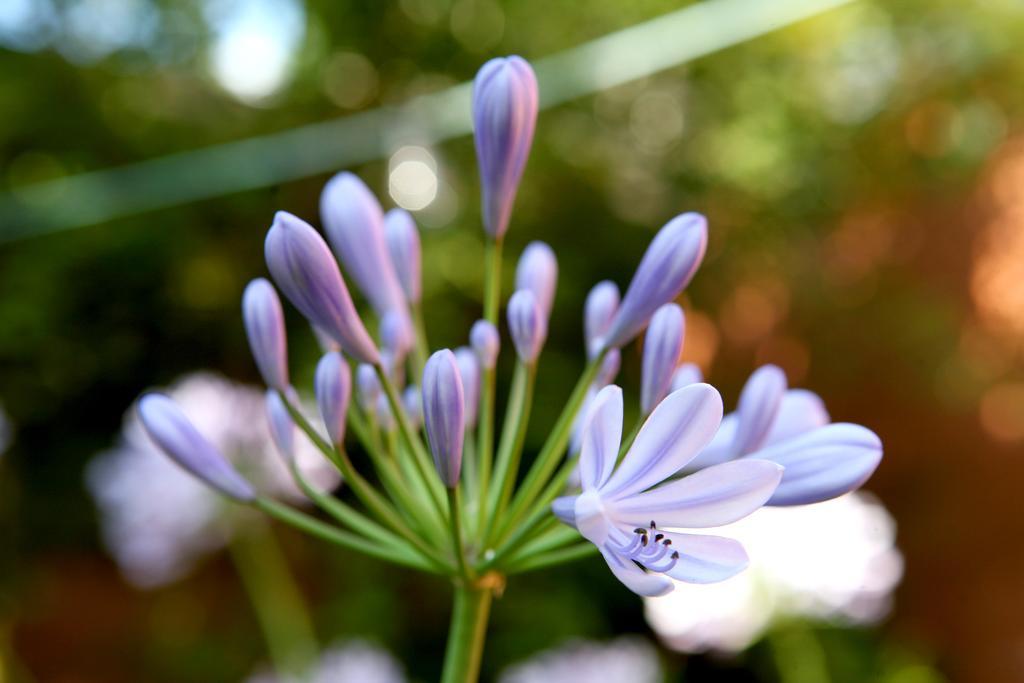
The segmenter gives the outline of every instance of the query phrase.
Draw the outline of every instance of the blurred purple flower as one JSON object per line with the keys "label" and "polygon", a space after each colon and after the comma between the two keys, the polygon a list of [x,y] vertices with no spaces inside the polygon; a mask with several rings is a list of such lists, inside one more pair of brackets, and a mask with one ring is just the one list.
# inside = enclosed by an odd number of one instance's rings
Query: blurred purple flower
{"label": "blurred purple flower", "polygon": [[695,213],[685,213],[674,218],[661,229],[650,244],[642,259],[608,330],[595,345],[606,348],[621,347],[633,339],[647,324],[655,310],[676,298],[690,281],[703,259],[707,242],[707,221],[702,215]]}
{"label": "blurred purple flower", "polygon": [[406,300],[389,252],[385,237],[383,211],[376,197],[359,177],[349,172],[340,172],[328,181],[321,194],[320,210],[324,228],[331,246],[349,275],[372,305],[379,317],[391,310],[406,311]]}
{"label": "blurred purple flower", "polygon": [[871,430],[858,425],[845,423],[829,424],[830,418],[821,399],[812,392],[798,389],[787,390],[785,374],[776,366],[766,364],[753,373],[742,390],[737,411],[725,417],[715,438],[686,468],[694,470],[733,460],[753,458],[777,462],[786,468],[782,482],[768,504],[773,505],[801,505],[827,500],[858,488],[868,479],[880,463],[883,453],[881,441]]}
{"label": "blurred purple flower", "polygon": [[488,60],[478,72],[474,81],[472,103],[475,142],[482,188],[482,206],[484,227],[491,237],[500,238],[506,233],[512,208],[532,142],[537,115],[538,97],[536,78],[530,65],[518,56]]}
{"label": "blurred purple flower", "polygon": [[549,245],[540,241],[533,241],[524,250],[518,262],[515,277],[515,290],[529,290],[535,295],[546,330],[550,318],[557,285],[558,269],[557,260],[554,252]]}
{"label": "blurred purple flower", "polygon": [[379,353],[357,313],[333,255],[321,237],[310,225],[289,213],[280,211],[276,215],[265,241],[265,259],[275,282],[289,300],[309,321],[334,338],[346,353],[362,362],[379,363]]}
{"label": "blurred purple flower", "polygon": [[455,355],[447,348],[434,353],[428,360],[424,370],[422,384],[422,404],[425,427],[435,466],[443,483],[449,488],[454,488],[459,480],[461,465],[465,424],[465,403],[463,387]]}
{"label": "blurred purple flower", "polygon": [[480,366],[485,369],[491,369],[495,367],[500,348],[500,337],[496,327],[487,320],[478,320],[472,327],[470,333],[470,344],[476,354]]}
{"label": "blurred purple flower", "polygon": [[420,388],[414,385],[408,385],[403,393],[403,405],[409,419],[413,426],[417,428],[421,427],[423,422],[422,398]]}
{"label": "blurred purple flower", "polygon": [[696,384],[669,395],[647,419],[619,467],[615,467],[622,436],[623,401],[621,389],[614,385],[604,388],[595,399],[585,431],[579,463],[582,494],[557,499],[552,506],[557,517],[571,525],[599,548],[613,574],[634,592],[646,596],[662,595],[673,590],[672,578],[692,583],[710,583],[724,580],[742,570],[748,562],[741,544],[729,538],[666,531],[662,528],[703,528],[732,523],[761,507],[773,493],[782,476],[782,466],[764,460],[746,460],[722,464],[676,480],[665,482],[690,460],[713,438],[722,417],[722,402],[716,390],[705,384]]}
{"label": "blurred purple flower", "polygon": [[584,320],[585,342],[588,357],[593,357],[599,349],[600,340],[610,327],[620,303],[620,294],[618,286],[612,282],[607,280],[598,283],[589,292],[586,299],[584,309]]}
{"label": "blurred purple flower", "polygon": [[360,407],[369,414],[373,414],[376,410],[377,402],[383,391],[380,381],[372,365],[365,364],[359,364],[356,369],[356,383],[357,395]]}
{"label": "blurred purple flower", "polygon": [[351,372],[347,363],[340,353],[332,352],[324,355],[317,365],[314,382],[317,404],[331,442],[340,448],[344,439],[347,415],[351,394]]}
{"label": "blurred purple flower", "polygon": [[468,347],[459,347],[454,352],[464,393],[465,415],[465,421],[466,429],[472,429],[476,426],[479,403],[480,387],[480,368],[475,353]]}
{"label": "blurred purple flower", "polygon": [[682,351],[685,325],[683,311],[677,304],[671,303],[662,306],[654,313],[646,334],[643,348],[641,388],[641,407],[643,414],[648,415],[668,394],[673,374]]}
{"label": "blurred purple flower", "polygon": [[511,336],[519,358],[524,364],[531,364],[535,362],[543,345],[545,337],[544,323],[536,297],[530,290],[521,290],[514,293],[509,301],[506,313]]}
{"label": "blurred purple flower", "polygon": [[413,304],[419,304],[422,295],[421,274],[421,247],[419,235],[415,221],[409,212],[400,208],[393,208],[384,215],[384,227],[385,237],[392,264],[407,300]]}
{"label": "blurred purple flower", "polygon": [[703,373],[697,365],[692,363],[685,363],[676,368],[672,375],[670,391],[675,391],[691,384],[703,382]]}
{"label": "blurred purple flower", "polygon": [[270,282],[263,278],[256,278],[248,284],[243,295],[243,319],[251,352],[266,385],[272,388],[282,390],[289,386],[288,372],[287,345],[283,310],[279,297]]}

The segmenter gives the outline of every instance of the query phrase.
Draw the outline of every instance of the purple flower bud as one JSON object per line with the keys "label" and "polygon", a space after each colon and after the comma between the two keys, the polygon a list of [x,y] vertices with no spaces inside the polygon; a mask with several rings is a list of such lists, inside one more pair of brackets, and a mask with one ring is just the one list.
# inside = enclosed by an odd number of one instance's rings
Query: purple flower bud
{"label": "purple flower bud", "polygon": [[397,207],[388,211],[384,216],[385,237],[392,264],[407,300],[412,303],[419,303],[421,296],[421,251],[420,238],[414,219],[408,211]]}
{"label": "purple flower bud", "polygon": [[363,410],[370,414],[375,411],[377,402],[382,393],[382,387],[374,367],[367,364],[359,364],[356,369],[356,386],[359,403]]}
{"label": "purple flower bud", "polygon": [[474,79],[472,102],[475,141],[483,195],[483,220],[486,231],[492,237],[499,238],[506,232],[514,200],[532,143],[538,108],[538,96],[536,78],[530,65],[517,55],[506,58],[492,59],[482,66]]}
{"label": "purple flower bud", "polygon": [[476,427],[480,388],[480,367],[475,353],[468,347],[460,347],[454,352],[459,371],[464,393],[465,405],[465,421],[467,430]]}
{"label": "purple flower bud", "polygon": [[668,395],[674,370],[677,364],[682,350],[684,335],[684,317],[682,309],[674,303],[662,305],[654,314],[645,337],[642,364],[641,410],[646,416]]}
{"label": "purple flower bud", "polygon": [[621,352],[617,349],[611,349],[605,356],[602,362],[597,375],[593,383],[598,389],[612,383],[616,377],[621,367]]}
{"label": "purple flower bud", "polygon": [[422,385],[422,402],[425,426],[429,444],[436,468],[443,483],[449,488],[454,488],[459,481],[465,427],[464,418],[465,406],[463,388],[455,356],[450,350],[444,349],[434,353],[429,359],[424,370]]}
{"label": "purple flower bud", "polygon": [[381,320],[380,333],[382,347],[393,354],[397,358],[404,358],[414,344],[414,334],[409,316],[397,310],[392,310],[385,314]]}
{"label": "purple flower bud", "polygon": [[687,213],[674,218],[661,229],[652,241],[638,267],[608,332],[598,344],[606,348],[623,346],[635,337],[647,324],[654,311],[664,304],[672,301],[687,285],[696,271],[704,255],[707,241],[707,222],[701,214]]}
{"label": "purple flower bud", "polygon": [[599,350],[598,346],[601,338],[609,329],[620,302],[620,293],[616,283],[606,280],[600,282],[591,289],[586,298],[584,310],[584,320],[585,342],[588,356],[593,357]]}
{"label": "purple flower bud", "polygon": [[677,368],[672,375],[670,392],[674,392],[684,387],[689,385],[703,382],[703,374],[699,367],[693,363],[684,363]]}
{"label": "purple flower bud", "polygon": [[470,330],[470,343],[482,368],[487,369],[494,369],[500,349],[500,337],[496,327],[487,320],[478,320]]}
{"label": "purple flower bud", "polygon": [[250,502],[256,498],[255,489],[228,462],[222,454],[204,437],[200,434],[173,400],[163,394],[151,393],[142,397],[138,403],[137,410],[144,427],[153,440],[170,458],[199,479],[224,494],[241,502]]}
{"label": "purple flower bud", "polygon": [[[295,450],[295,425],[284,402],[276,391],[271,389],[266,392],[265,401],[268,421],[272,439],[283,458],[288,462],[293,461]],[[295,397],[293,388],[290,392]],[[292,397],[293,403],[298,403]]]}
{"label": "purple flower bud", "polygon": [[379,353],[357,313],[334,258],[326,244],[317,232],[304,221],[286,212],[278,212],[265,240],[265,259],[275,282],[285,295],[308,320],[334,338],[348,354],[362,362],[375,363],[379,361]]}
{"label": "purple flower bud", "polygon": [[384,234],[384,216],[379,202],[362,180],[352,173],[343,172],[334,176],[325,186],[321,195],[320,209],[325,231],[336,255],[380,317],[391,309],[406,310],[406,302],[388,250]]}
{"label": "purple flower bud", "polygon": [[523,363],[530,364],[535,362],[539,354],[544,341],[544,324],[536,298],[530,290],[521,290],[514,293],[509,301],[506,313],[511,336],[519,358]]}
{"label": "purple flower bud", "polygon": [[378,397],[375,410],[378,422],[382,430],[387,431],[394,429],[396,423],[388,401],[387,396],[382,393]]}
{"label": "purple flower bud", "polygon": [[558,269],[556,256],[550,246],[540,241],[534,241],[529,244],[523,252],[517,265],[515,281],[515,289],[532,291],[537,300],[545,326],[550,317],[557,284]]}
{"label": "purple flower bud", "polygon": [[347,414],[351,393],[351,372],[348,365],[340,353],[334,352],[323,356],[317,365],[314,382],[317,404],[331,441],[335,446],[340,446],[344,439]]}
{"label": "purple flower bud", "polygon": [[243,294],[243,319],[251,351],[254,359],[266,385],[272,388],[282,390],[289,386],[287,358],[287,345],[283,309],[279,298],[271,283],[262,277],[250,281]]}
{"label": "purple flower bud", "polygon": [[420,389],[414,385],[410,385],[404,390],[402,399],[404,408],[410,421],[415,428],[419,428],[422,424],[423,420],[422,402]]}

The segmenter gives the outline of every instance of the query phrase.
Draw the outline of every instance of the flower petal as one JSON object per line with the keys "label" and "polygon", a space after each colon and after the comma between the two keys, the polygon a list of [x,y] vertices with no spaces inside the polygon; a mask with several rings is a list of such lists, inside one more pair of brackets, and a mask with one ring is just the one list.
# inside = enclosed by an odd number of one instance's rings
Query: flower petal
{"label": "flower petal", "polygon": [[785,392],[776,418],[765,441],[765,446],[769,446],[829,424],[830,418],[824,403],[820,397],[811,391],[800,389],[795,389]]}
{"label": "flower petal", "polygon": [[764,365],[755,371],[748,380],[740,396],[737,411],[739,422],[732,445],[733,457],[738,457],[752,452],[763,445],[779,411],[783,396],[788,388],[784,372],[775,365]]}
{"label": "flower petal", "polygon": [[740,542],[734,539],[710,535],[685,534],[661,531],[665,536],[672,540],[672,547],[681,554],[675,565],[664,573],[675,579],[683,582],[703,584],[723,581],[737,574],[747,567],[749,559],[745,550]]}
{"label": "flower petal", "polygon": [[609,385],[599,392],[588,409],[587,423],[584,427],[582,448],[579,460],[579,467],[582,489],[586,491],[602,487],[610,478],[615,467],[622,436],[623,408],[622,390],[617,385]]}
{"label": "flower petal", "polygon": [[771,461],[750,458],[716,465],[643,493],[619,500],[606,506],[606,512],[618,524],[625,527],[645,527],[654,520],[659,528],[703,528],[724,525],[739,520],[765,504],[775,491],[783,475],[783,467]]}
{"label": "flower petal", "polygon": [[685,467],[686,471],[697,471],[707,467],[731,460],[733,456],[732,444],[734,440],[739,419],[736,413],[730,413],[723,418],[719,428],[711,442]]}
{"label": "flower petal", "polygon": [[552,512],[563,523],[575,528],[575,504],[577,496],[564,496],[555,499],[552,503]]}
{"label": "flower petal", "polygon": [[711,441],[720,424],[722,416],[722,402],[717,390],[706,384],[693,384],[669,395],[658,405],[642,427],[635,441],[621,464],[612,476],[602,493],[603,498],[625,498],[654,486],[680,470]]}
{"label": "flower petal", "polygon": [[839,423],[822,427],[802,436],[791,439],[772,447],[760,450],[750,457],[776,462],[786,467],[783,481],[769,501],[770,505],[798,505],[818,502],[834,498],[857,488],[867,480],[878,466],[883,454],[881,440],[871,430],[855,424]]}
{"label": "flower petal", "polygon": [[600,550],[612,573],[628,588],[636,594],[646,597],[656,597],[665,595],[673,590],[673,583],[668,577],[662,574],[647,573],[636,565],[633,561],[617,553],[613,550],[606,547]]}

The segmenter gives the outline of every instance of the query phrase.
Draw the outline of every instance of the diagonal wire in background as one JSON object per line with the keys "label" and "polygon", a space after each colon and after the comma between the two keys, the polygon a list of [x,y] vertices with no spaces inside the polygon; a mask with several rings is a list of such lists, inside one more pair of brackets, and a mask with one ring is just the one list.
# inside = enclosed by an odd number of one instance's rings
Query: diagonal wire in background
{"label": "diagonal wire in background", "polygon": [[[101,223],[116,218],[294,180],[383,157],[405,142],[431,144],[471,133],[470,109],[471,83],[465,82],[439,92],[419,97],[400,107],[382,107],[333,120],[121,166],[42,182],[0,195],[0,242]],[[695,4],[535,61],[541,96],[540,105],[543,109],[637,79],[748,40],[852,1],[848,0],[712,0]]]}

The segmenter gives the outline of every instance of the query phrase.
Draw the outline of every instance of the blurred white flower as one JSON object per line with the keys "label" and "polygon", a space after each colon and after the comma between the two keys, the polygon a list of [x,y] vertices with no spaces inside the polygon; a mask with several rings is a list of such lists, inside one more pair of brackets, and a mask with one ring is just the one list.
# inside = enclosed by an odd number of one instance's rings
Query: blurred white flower
{"label": "blurred white flower", "polygon": [[572,641],[558,648],[543,652],[506,670],[499,679],[500,683],[589,683],[627,681],[631,683],[657,683],[663,680],[664,675],[656,648],[645,639],[633,636],[624,636],[608,642]]}
{"label": "blurred white flower", "polygon": [[[404,683],[406,679],[401,664],[386,650],[362,640],[353,640],[335,646],[323,652],[308,676],[303,679],[303,683]],[[245,683],[286,683],[281,678],[272,673],[261,672],[249,677]]]}
{"label": "blurred white flower", "polygon": [[[226,515],[227,507],[220,496],[171,461],[146,435],[133,407],[127,412],[116,447],[97,455],[86,469],[86,483],[99,508],[102,539],[127,579],[135,585],[146,588],[162,585],[183,577],[203,556],[223,546],[230,536],[231,526],[246,517],[241,514]],[[185,376],[166,390],[205,437],[230,459],[260,492],[298,502],[304,501],[270,437],[263,392],[210,373],[196,373]],[[335,488],[340,478],[336,471],[305,437],[296,439],[299,466],[313,485],[326,491]]]}
{"label": "blurred white flower", "polygon": [[759,638],[775,619],[799,617],[859,624],[875,623],[889,612],[892,591],[902,578],[903,557],[895,546],[895,523],[883,505],[867,493],[859,492],[809,506],[764,508],[724,530],[742,542],[750,557],[749,569],[722,583],[701,585],[679,583],[669,596],[645,600],[646,617],[655,632],[671,648],[686,652],[717,651],[732,652],[742,650]]}

